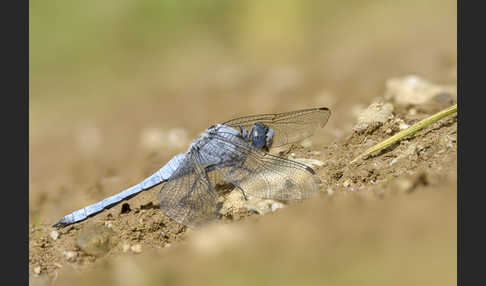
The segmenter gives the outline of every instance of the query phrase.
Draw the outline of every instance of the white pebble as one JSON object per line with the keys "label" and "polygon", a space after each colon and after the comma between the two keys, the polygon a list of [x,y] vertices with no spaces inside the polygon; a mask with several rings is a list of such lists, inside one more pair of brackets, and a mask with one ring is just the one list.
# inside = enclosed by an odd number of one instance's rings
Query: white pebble
{"label": "white pebble", "polygon": [[128,252],[130,249],[130,245],[128,244],[124,244],[122,247],[122,251],[124,252]]}
{"label": "white pebble", "polygon": [[130,248],[132,252],[136,253],[140,253],[142,252],[142,248],[141,244],[138,244],[131,246],[131,248]]}
{"label": "white pebble", "polygon": [[77,256],[78,258],[78,253],[74,251],[64,251],[63,254],[66,259],[71,262],[72,262],[76,261]]}
{"label": "white pebble", "polygon": [[271,206],[271,211],[274,212],[278,209],[283,208],[284,206],[283,204],[276,202],[274,203],[272,203]]}
{"label": "white pebble", "polygon": [[400,130],[402,130],[406,129],[410,127],[411,126],[405,123],[400,123],[399,126]]}
{"label": "white pebble", "polygon": [[349,187],[351,184],[351,182],[348,178],[347,180],[343,182],[343,187]]}
{"label": "white pebble", "polygon": [[269,212],[273,212],[278,209],[281,208],[285,207],[285,205],[279,202],[274,201],[269,199],[260,199],[257,198],[253,199],[249,199],[246,203],[246,207],[248,210],[253,211],[261,215],[265,215]]}
{"label": "white pebble", "polygon": [[397,104],[412,105],[417,105],[424,104],[437,98],[437,95],[446,95],[441,97],[446,99],[455,96],[456,90],[456,86],[444,86],[435,84],[414,75],[411,75],[399,78],[392,78],[386,81],[386,87],[385,98],[388,100],[394,100]]}
{"label": "white pebble", "polygon": [[38,266],[34,268],[34,273],[38,275],[41,273],[41,268],[42,267]]}
{"label": "white pebble", "polygon": [[50,234],[50,236],[54,241],[57,240],[58,236],[59,238],[59,234],[58,232],[54,230],[54,232],[53,230]]}

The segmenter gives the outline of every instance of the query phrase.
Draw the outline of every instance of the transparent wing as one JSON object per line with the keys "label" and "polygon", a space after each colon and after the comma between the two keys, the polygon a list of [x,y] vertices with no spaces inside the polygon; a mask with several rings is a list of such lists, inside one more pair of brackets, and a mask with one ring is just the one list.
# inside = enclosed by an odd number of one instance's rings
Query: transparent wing
{"label": "transparent wing", "polygon": [[217,214],[216,207],[217,194],[204,167],[199,164],[198,154],[192,151],[180,165],[174,174],[161,189],[158,195],[158,199],[160,203],[160,207],[167,216],[178,222],[187,226],[196,227],[201,225],[215,218]]}
{"label": "transparent wing", "polygon": [[319,180],[313,169],[303,164],[283,158],[271,155],[252,147],[247,143],[240,140],[236,136],[227,134],[223,137],[217,135],[213,140],[218,141],[218,145],[234,152],[235,158],[241,158],[240,160],[236,160],[231,163],[221,164],[219,171],[224,173],[225,178],[230,182],[243,190],[244,192],[257,197],[281,200],[297,200],[306,199],[319,192]]}
{"label": "transparent wing", "polygon": [[273,143],[272,147],[277,147],[298,142],[313,135],[315,131],[318,127],[324,127],[328,120],[332,112],[326,107],[322,107],[275,114],[270,114],[254,115],[233,119],[222,124],[238,129],[239,126],[243,126],[250,130],[252,125],[253,125],[257,122],[262,122],[276,131],[273,138]]}

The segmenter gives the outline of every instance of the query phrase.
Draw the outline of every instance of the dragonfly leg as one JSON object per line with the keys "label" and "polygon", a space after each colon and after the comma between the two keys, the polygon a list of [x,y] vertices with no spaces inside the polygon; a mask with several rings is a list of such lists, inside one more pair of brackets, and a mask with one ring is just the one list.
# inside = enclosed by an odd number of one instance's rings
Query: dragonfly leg
{"label": "dragonfly leg", "polygon": [[248,201],[248,199],[244,190],[238,185],[234,183],[231,183],[240,190],[243,195],[244,200],[247,201]]}
{"label": "dragonfly leg", "polygon": [[[248,201],[248,198],[245,191],[244,190],[240,185],[239,182],[242,180],[237,180],[233,179],[234,177],[233,173],[234,173],[239,170],[239,171],[243,170],[250,174],[253,172],[251,170],[243,166],[244,162],[245,161],[242,161],[232,167],[225,175],[226,180],[227,180],[232,183],[235,187],[239,189],[243,195],[245,201]],[[248,176],[243,176],[246,177]]]}

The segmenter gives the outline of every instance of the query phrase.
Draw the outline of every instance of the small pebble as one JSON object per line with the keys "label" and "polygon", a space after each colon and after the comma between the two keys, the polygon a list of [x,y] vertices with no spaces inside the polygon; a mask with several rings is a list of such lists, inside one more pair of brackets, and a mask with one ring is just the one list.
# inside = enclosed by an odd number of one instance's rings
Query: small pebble
{"label": "small pebble", "polygon": [[285,207],[285,205],[279,202],[274,201],[269,199],[262,199],[254,198],[256,199],[251,199],[246,202],[246,208],[251,211],[252,211],[261,215],[264,215],[270,212],[273,212],[278,209],[281,208]]}
{"label": "small pebble", "polygon": [[34,268],[34,273],[38,275],[41,273],[41,268],[42,267],[38,266]]}
{"label": "small pebble", "polygon": [[332,188],[328,188],[327,191],[328,195],[331,196],[334,192]]}
{"label": "small pebble", "polygon": [[284,206],[283,204],[276,202],[274,203],[272,203],[271,206],[271,211],[274,212],[278,209],[283,208]]}
{"label": "small pebble", "polygon": [[399,125],[399,129],[402,130],[406,129],[410,127],[411,126],[405,123],[400,123]]}
{"label": "small pebble", "polygon": [[393,112],[394,108],[392,104],[388,103],[377,102],[373,103],[360,113],[359,115],[357,124],[353,127],[356,132],[361,132],[365,130],[373,123],[384,123],[389,119],[393,118]]}
{"label": "small pebble", "polygon": [[138,244],[131,246],[131,248],[130,248],[132,252],[136,253],[140,253],[142,252],[142,248],[141,244]]}
{"label": "small pebble", "polygon": [[452,148],[454,145],[451,143],[456,141],[455,140],[455,139],[448,135],[444,136],[443,136],[439,139],[439,143],[444,147],[447,149]]}
{"label": "small pebble", "polygon": [[171,245],[172,244],[168,243],[163,246],[167,248],[171,247]]}
{"label": "small pebble", "polygon": [[54,232],[53,230],[50,234],[50,236],[54,241],[57,240],[58,236],[59,238],[59,234],[58,232],[54,230]]}
{"label": "small pebble", "polygon": [[343,187],[349,187],[351,185],[351,181],[349,179],[343,182]]}
{"label": "small pebble", "polygon": [[76,260],[78,256],[78,253],[74,251],[64,251],[63,254],[66,259],[71,262],[77,261]]}
{"label": "small pebble", "polygon": [[124,244],[122,247],[122,251],[124,252],[128,252],[130,249],[130,245],[128,244]]}
{"label": "small pebble", "polygon": [[112,228],[108,228],[108,227],[104,225],[95,224],[84,227],[77,235],[76,240],[76,246],[86,253],[90,255],[97,256],[102,256],[109,252],[118,242],[119,240]]}
{"label": "small pebble", "polygon": [[386,85],[385,98],[388,100],[392,100],[398,104],[409,105],[421,105],[430,102],[450,102],[456,91],[455,86],[443,86],[432,83],[414,75],[397,78],[392,78],[386,81]]}

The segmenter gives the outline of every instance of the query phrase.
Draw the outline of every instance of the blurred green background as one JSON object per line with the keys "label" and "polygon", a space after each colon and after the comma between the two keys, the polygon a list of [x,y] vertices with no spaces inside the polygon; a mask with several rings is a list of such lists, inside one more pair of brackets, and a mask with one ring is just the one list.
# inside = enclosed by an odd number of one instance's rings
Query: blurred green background
{"label": "blurred green background", "polygon": [[[85,88],[85,83],[93,81],[99,85],[133,80],[149,72],[161,72],[160,80],[170,73],[170,69],[187,61],[191,62],[176,76],[187,77],[187,83],[213,63],[215,68],[224,61],[236,62],[246,68],[264,69],[277,65],[300,65],[323,72],[321,79],[327,81],[335,80],[337,76],[332,76],[334,70],[339,75],[350,76],[351,72],[341,71],[355,68],[359,62],[366,74],[360,75],[373,78],[375,65],[388,61],[388,75],[392,76],[402,72],[431,73],[430,62],[439,62],[446,68],[455,68],[456,2],[435,0],[389,1],[381,0],[311,1],[288,0],[250,1],[198,0],[179,1],[131,0],[109,1],[31,0],[30,5],[30,65],[31,99],[38,101],[56,95],[63,97],[76,96],[71,92],[64,92],[74,86]],[[400,62],[398,58],[404,59],[421,49],[422,57],[416,56],[413,63]]]}
{"label": "blurred green background", "polygon": [[[38,138],[37,133],[48,132],[55,124],[58,131],[71,128],[81,119],[96,120],[112,116],[144,108],[143,114],[159,114],[158,121],[170,122],[184,110],[189,114],[200,114],[201,125],[187,120],[177,121],[199,131],[210,121],[221,121],[239,115],[261,112],[271,112],[322,105],[335,109],[336,128],[347,129],[344,123],[349,117],[350,103],[367,104],[371,98],[382,95],[386,80],[392,77],[415,74],[440,83],[456,83],[457,2],[450,0],[412,0],[408,1],[362,0],[328,1],[306,0],[229,1],[219,0],[157,1],[153,0],[85,1],[31,0],[30,5],[30,134],[34,144]],[[220,109],[227,106],[228,97],[234,105],[233,111]],[[319,94],[328,94],[331,100],[317,100]]]}

